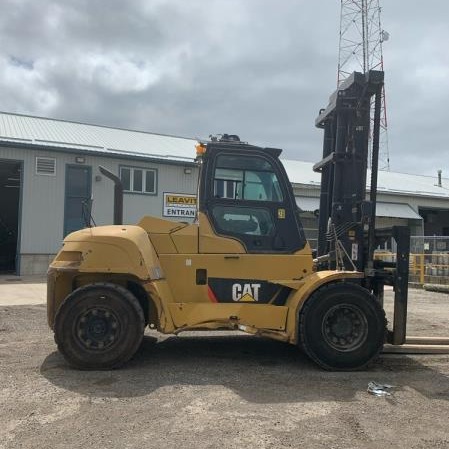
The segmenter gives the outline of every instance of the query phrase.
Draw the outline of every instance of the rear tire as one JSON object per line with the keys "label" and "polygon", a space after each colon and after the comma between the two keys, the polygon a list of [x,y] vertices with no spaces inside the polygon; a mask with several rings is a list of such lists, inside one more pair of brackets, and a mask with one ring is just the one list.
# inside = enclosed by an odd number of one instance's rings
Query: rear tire
{"label": "rear tire", "polygon": [[385,313],[376,299],[369,291],[355,284],[339,283],[322,287],[310,296],[301,310],[299,318],[300,342],[303,349],[309,357],[322,367],[328,370],[356,370],[364,367],[379,354],[385,341],[386,329]]}
{"label": "rear tire", "polygon": [[145,326],[143,311],[138,301],[133,294],[123,287],[108,283],[100,283],[84,286],[74,291],[64,300],[55,317],[55,339],[59,350],[70,365],[78,369],[91,370],[107,370],[117,368],[129,360],[136,352],[142,340]]}

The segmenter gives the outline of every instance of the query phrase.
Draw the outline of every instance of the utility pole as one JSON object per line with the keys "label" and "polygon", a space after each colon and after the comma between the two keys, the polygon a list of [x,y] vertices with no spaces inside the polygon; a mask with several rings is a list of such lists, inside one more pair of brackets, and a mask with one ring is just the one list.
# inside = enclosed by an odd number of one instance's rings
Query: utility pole
{"label": "utility pole", "polygon": [[[360,71],[364,73],[370,70],[379,70],[384,71],[382,45],[389,37],[388,33],[382,29],[380,16],[381,8],[378,0],[341,0],[341,7],[337,83],[337,87],[354,71]],[[388,136],[387,130],[388,126],[387,118],[385,88],[383,86],[381,97],[379,151],[379,169],[389,171],[390,167],[389,159]],[[371,104],[371,125],[374,119],[373,114],[374,108]]]}

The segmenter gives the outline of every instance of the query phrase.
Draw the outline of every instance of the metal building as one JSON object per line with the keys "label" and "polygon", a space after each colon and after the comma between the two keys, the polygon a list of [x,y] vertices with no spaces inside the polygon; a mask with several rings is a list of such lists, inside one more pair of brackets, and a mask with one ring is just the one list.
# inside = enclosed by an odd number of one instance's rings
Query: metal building
{"label": "metal building", "polygon": [[[0,113],[0,271],[24,275],[45,273],[49,262],[58,250],[65,235],[92,223],[99,225],[113,223],[113,183],[99,172],[99,165],[120,176],[124,185],[124,222],[134,224],[145,214],[183,221],[193,220],[195,211],[198,170],[194,162],[196,139],[186,138],[7,113]],[[387,172],[380,172],[379,177],[379,203],[377,210],[379,225],[408,224],[415,236],[430,232],[449,236],[448,222],[449,180]],[[300,208],[307,234],[313,246],[316,235],[316,218],[313,213],[318,207],[320,175],[312,171],[312,163],[284,160]]]}

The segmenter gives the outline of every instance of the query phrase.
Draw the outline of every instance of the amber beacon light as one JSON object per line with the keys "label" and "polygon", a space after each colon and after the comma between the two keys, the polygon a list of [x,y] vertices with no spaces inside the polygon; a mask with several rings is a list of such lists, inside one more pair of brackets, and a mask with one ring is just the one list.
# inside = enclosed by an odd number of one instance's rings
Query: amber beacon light
{"label": "amber beacon light", "polygon": [[196,155],[199,156],[203,156],[205,154],[206,150],[206,146],[204,144],[200,143],[199,143],[195,146],[196,150]]}

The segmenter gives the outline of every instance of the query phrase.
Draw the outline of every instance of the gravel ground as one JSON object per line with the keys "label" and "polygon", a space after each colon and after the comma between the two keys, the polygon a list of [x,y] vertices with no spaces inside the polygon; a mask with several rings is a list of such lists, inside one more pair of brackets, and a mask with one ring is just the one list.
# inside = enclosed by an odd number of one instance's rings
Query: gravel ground
{"label": "gravel ground", "polygon": [[[245,335],[225,333],[187,333],[177,337],[164,337],[148,331],[138,355],[123,369],[109,372],[83,372],[70,369],[56,350],[52,333],[46,328],[45,305],[0,306],[0,420],[0,448],[177,448],[346,448],[449,448],[449,355],[383,355],[367,372],[333,373],[320,370],[293,346]],[[409,334],[449,336],[449,295],[412,290]],[[366,392],[370,380],[394,385],[392,397],[375,397]]]}

